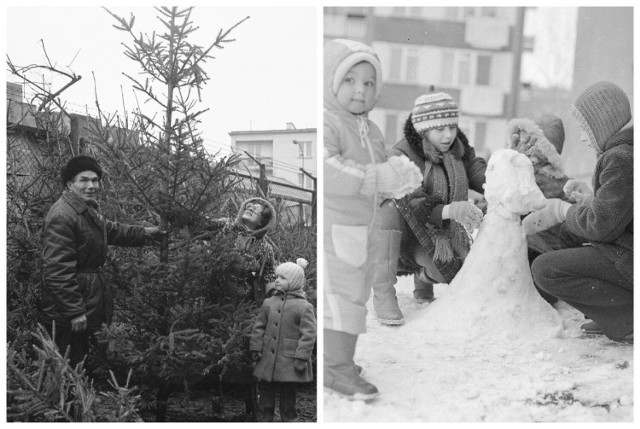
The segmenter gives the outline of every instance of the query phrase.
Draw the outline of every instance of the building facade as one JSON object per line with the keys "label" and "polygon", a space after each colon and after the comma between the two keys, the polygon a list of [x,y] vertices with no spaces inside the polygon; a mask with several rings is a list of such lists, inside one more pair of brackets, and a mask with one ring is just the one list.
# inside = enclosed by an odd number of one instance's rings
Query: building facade
{"label": "building facade", "polygon": [[346,38],[362,41],[372,46],[381,59],[384,85],[380,101],[370,115],[371,119],[380,126],[386,138],[387,145],[391,146],[401,138],[404,124],[416,98],[432,88],[449,93],[459,103],[461,114],[459,127],[467,136],[479,155],[487,157],[494,151],[505,146],[504,131],[508,120],[516,114],[519,95],[521,54],[530,41],[523,39],[524,8],[490,7],[364,7],[355,8],[329,7],[324,10],[325,25],[324,32],[325,39]]}
{"label": "building facade", "polygon": [[[297,129],[294,124],[288,123],[285,129],[274,130],[240,131],[233,131],[229,132],[231,139],[230,145],[241,158],[241,162],[238,168],[255,176],[259,176],[260,164],[265,166],[267,177],[271,180],[282,181],[309,189],[314,189],[314,183],[312,177],[317,177],[317,132],[316,128]],[[307,171],[307,175],[301,170]]]}

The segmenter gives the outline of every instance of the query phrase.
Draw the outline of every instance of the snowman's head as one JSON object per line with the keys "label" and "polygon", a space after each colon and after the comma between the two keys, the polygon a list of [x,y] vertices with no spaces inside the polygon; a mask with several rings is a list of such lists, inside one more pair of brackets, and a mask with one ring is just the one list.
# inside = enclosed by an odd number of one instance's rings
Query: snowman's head
{"label": "snowman's head", "polygon": [[522,215],[543,208],[547,201],[535,182],[533,165],[526,156],[511,149],[502,149],[493,153],[489,161],[486,173],[486,182],[484,186],[485,191],[484,195],[488,203],[488,212],[497,210],[513,214]]}

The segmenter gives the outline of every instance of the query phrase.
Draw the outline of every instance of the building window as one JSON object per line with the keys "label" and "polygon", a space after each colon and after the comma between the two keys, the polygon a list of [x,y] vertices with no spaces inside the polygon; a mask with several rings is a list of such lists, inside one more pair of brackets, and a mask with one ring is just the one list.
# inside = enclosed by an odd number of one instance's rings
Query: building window
{"label": "building window", "polygon": [[237,145],[238,150],[243,151],[241,152],[246,152],[253,157],[258,158],[261,156],[263,144],[260,142],[238,142]]}
{"label": "building window", "polygon": [[390,66],[389,81],[396,81],[400,80],[400,73],[402,58],[402,49],[398,47],[391,47],[391,57]]}
{"label": "building window", "polygon": [[486,143],[486,136],[487,126],[486,122],[477,121],[475,124],[475,137],[473,146],[477,152],[484,150]]}
{"label": "building window", "polygon": [[477,70],[476,81],[477,85],[490,85],[491,56],[486,55],[478,55],[477,60]]}
{"label": "building window", "polygon": [[461,53],[458,57],[458,85],[467,85],[471,83],[471,54],[465,53]]}
{"label": "building window", "polygon": [[497,15],[497,8],[495,7],[481,7],[481,15],[487,17],[496,17]]}
{"label": "building window", "polygon": [[474,7],[464,7],[463,10],[463,16],[464,18],[476,16],[476,8]]}
{"label": "building window", "polygon": [[298,158],[311,158],[312,156],[312,142],[310,141],[301,141],[295,140],[295,142],[298,146]]}
{"label": "building window", "polygon": [[470,53],[458,51],[446,51],[442,51],[441,70],[441,79],[440,84],[445,86],[468,85],[474,84],[483,85],[489,85],[490,79],[491,57],[485,55],[479,56],[474,53]]}
{"label": "building window", "polygon": [[385,134],[384,134],[386,138],[388,143],[393,144],[399,139],[397,135],[398,131],[397,129],[398,117],[396,114],[387,114],[385,117]]}
{"label": "building window", "polygon": [[308,176],[301,172],[302,173],[298,173],[298,185],[301,187],[308,189],[313,189],[313,180]]}
{"label": "building window", "polygon": [[418,61],[419,61],[417,52],[414,48],[407,51],[406,66],[405,74],[406,76],[406,81],[409,83],[418,83]]}
{"label": "building window", "polygon": [[405,16],[405,7],[393,7],[392,10],[392,15],[395,16],[401,16],[399,17]]}
{"label": "building window", "polygon": [[459,20],[458,16],[459,8],[457,7],[446,7],[445,10],[445,18],[449,20]]}
{"label": "building window", "polygon": [[466,118],[460,118],[459,120],[458,127],[467,138],[471,146],[474,146],[475,136],[475,129],[472,121]]}
{"label": "building window", "polygon": [[422,7],[411,7],[407,8],[409,9],[410,16],[417,17],[419,17],[418,18],[422,16]]}
{"label": "building window", "polygon": [[442,66],[441,83],[444,85],[453,85],[454,65],[454,53],[451,51],[442,51]]}

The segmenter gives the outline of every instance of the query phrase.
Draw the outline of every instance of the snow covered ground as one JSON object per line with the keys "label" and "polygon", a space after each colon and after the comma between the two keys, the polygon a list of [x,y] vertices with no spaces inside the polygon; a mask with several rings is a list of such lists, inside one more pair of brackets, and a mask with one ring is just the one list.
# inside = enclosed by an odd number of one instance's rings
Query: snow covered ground
{"label": "snow covered ground", "polygon": [[[479,341],[456,342],[430,338],[429,329],[422,322],[432,304],[417,304],[412,300],[413,277],[400,277],[396,286],[399,302],[405,317],[406,324],[398,327],[382,326],[375,320],[370,300],[367,322],[368,333],[360,337],[356,354],[356,362],[364,367],[364,377],[377,386],[381,393],[379,397],[369,403],[347,400],[325,390],[322,415],[325,422],[339,421],[454,422],[506,421],[527,422],[633,422],[633,346],[614,342],[603,336],[585,338],[579,330],[584,318],[580,313],[563,303],[555,305],[563,320],[562,338],[551,338],[542,342],[492,341],[490,335]],[[441,296],[449,286],[436,284],[436,296]]]}

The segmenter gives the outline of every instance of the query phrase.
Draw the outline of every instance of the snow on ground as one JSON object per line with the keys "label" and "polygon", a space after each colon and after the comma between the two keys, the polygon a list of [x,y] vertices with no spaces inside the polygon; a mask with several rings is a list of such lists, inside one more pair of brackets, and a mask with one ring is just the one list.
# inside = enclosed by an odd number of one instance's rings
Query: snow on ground
{"label": "snow on ground", "polygon": [[[400,277],[396,286],[399,302],[407,323],[399,327],[382,326],[375,319],[370,300],[367,321],[368,333],[360,337],[356,353],[356,362],[364,367],[364,377],[377,386],[381,395],[369,403],[350,401],[324,389],[324,421],[395,421],[399,422],[434,421],[449,422],[453,421],[580,422],[633,422],[633,346],[612,341],[603,336],[583,337],[579,327],[585,321],[581,313],[561,302],[555,306],[563,320],[562,338],[547,339],[543,343],[527,342],[492,342],[490,334],[484,341],[452,342],[430,339],[422,323],[430,304],[417,304],[412,300],[413,277]],[[436,297],[446,293],[447,285],[436,285]]]}

